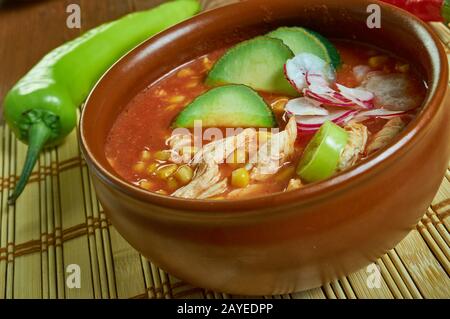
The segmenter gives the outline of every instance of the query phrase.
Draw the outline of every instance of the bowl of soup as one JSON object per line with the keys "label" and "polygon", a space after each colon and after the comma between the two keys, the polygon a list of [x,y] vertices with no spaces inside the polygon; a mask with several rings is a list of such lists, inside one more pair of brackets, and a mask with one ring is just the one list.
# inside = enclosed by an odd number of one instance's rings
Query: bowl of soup
{"label": "bowl of soup", "polygon": [[164,270],[191,284],[218,291],[250,295],[282,294],[316,287],[364,267],[395,246],[409,231],[426,211],[439,187],[449,159],[450,111],[446,106],[448,73],[446,55],[436,36],[427,25],[402,10],[380,3],[381,28],[368,28],[367,1],[279,1],[257,0],[238,3],[204,13],[162,32],[131,51],[109,70],[93,90],[82,112],[79,132],[82,151],[89,167],[98,198],[113,224],[130,244]]}

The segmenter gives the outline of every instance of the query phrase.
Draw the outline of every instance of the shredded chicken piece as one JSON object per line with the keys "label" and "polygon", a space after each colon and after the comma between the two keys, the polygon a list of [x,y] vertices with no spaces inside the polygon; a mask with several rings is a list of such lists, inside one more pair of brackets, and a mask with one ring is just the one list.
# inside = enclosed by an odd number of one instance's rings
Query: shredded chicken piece
{"label": "shredded chicken piece", "polygon": [[187,135],[179,134],[180,135],[175,135],[171,137],[168,141],[168,143],[171,149],[171,154],[170,161],[174,163],[186,163],[190,161],[192,156],[189,152],[185,152],[185,150],[192,147],[193,141],[193,137],[191,134]]}
{"label": "shredded chicken piece", "polygon": [[372,72],[367,75],[367,77],[362,84],[362,87],[375,94],[375,105],[394,111],[407,111],[419,107],[423,100],[425,92],[423,86],[416,80],[407,74],[400,74],[396,73],[392,74],[385,74],[378,72]]}
{"label": "shredded chicken piece", "polygon": [[224,193],[228,188],[228,179],[225,178],[220,182],[212,186],[206,190],[196,198],[200,199],[205,199],[214,197]]}
{"label": "shredded chicken piece", "polygon": [[263,184],[251,184],[245,188],[233,190],[227,195],[227,199],[238,199],[243,197],[247,197],[259,194],[267,187]]}
{"label": "shredded chicken piece", "polygon": [[358,65],[353,68],[353,73],[356,80],[360,83],[364,80],[366,76],[371,70],[371,68],[367,65]]}
{"label": "shredded chicken piece", "polygon": [[209,143],[202,148],[199,152],[197,152],[192,160],[192,165],[198,165],[193,178],[190,183],[174,192],[172,196],[185,198],[198,199],[204,199],[213,197],[223,193],[227,190],[228,184],[227,178],[220,181],[221,176],[219,168],[219,164],[224,163],[229,156],[237,149],[249,147],[254,141],[256,145],[257,133],[255,129],[246,129],[237,135]]}
{"label": "shredded chicken piece", "polygon": [[286,191],[291,191],[295,190],[300,189],[303,185],[300,179],[294,178],[290,180],[288,185]]}
{"label": "shredded chicken piece", "polygon": [[375,135],[373,139],[369,144],[367,148],[367,153],[370,154],[384,147],[397,135],[405,128],[405,124],[400,117],[395,117],[387,122],[381,130]]}
{"label": "shredded chicken piece", "polygon": [[292,117],[288,123],[285,130],[277,134],[273,134],[268,142],[261,146],[257,153],[252,157],[250,159],[250,163],[256,163],[256,166],[251,169],[251,180],[264,181],[277,172],[280,168],[294,152],[294,147],[297,136],[297,125],[294,117]]}
{"label": "shredded chicken piece", "polygon": [[[254,129],[246,129],[234,136],[212,142],[206,145],[199,151],[195,155],[191,162],[192,165],[197,165],[192,182],[174,192],[172,196],[185,198],[198,199],[204,199],[214,197],[225,192],[228,187],[228,179],[221,180],[221,176],[219,168],[219,164],[225,163],[227,158],[236,150],[241,149],[249,151],[250,154],[256,154],[250,159],[250,163],[257,163],[248,167],[251,172],[251,178],[257,181],[261,181],[265,180],[278,171],[281,166],[291,156],[294,151],[294,146],[297,135],[297,126],[294,118],[292,118],[287,125],[285,131],[271,135],[269,140],[258,149],[258,132]],[[263,186],[259,184],[253,184],[244,189],[235,190],[228,195],[228,198],[235,198],[249,195],[249,193],[258,190],[258,193]],[[187,137],[179,137],[172,140],[170,145],[175,154],[179,154],[180,146],[191,145],[192,137],[189,137],[189,144]]]}
{"label": "shredded chicken piece", "polygon": [[[172,196],[184,198],[196,199],[203,195],[203,198],[207,198],[204,193],[214,186],[219,183],[220,177],[219,165],[210,158],[203,163],[199,164],[196,170],[193,178],[191,182],[187,185],[179,189],[172,194]],[[210,197],[217,195],[216,193]]]}
{"label": "shredded chicken piece", "polygon": [[210,158],[216,163],[220,164],[226,162],[226,160],[235,150],[240,149],[249,150],[252,146],[257,147],[257,137],[258,135],[256,129],[249,128],[244,130],[240,133],[236,135],[216,141],[210,143],[204,146],[202,150],[195,154],[193,161],[194,164],[200,163],[204,161],[206,157]]}
{"label": "shredded chicken piece", "polygon": [[349,136],[348,141],[344,149],[341,154],[338,166],[338,169],[342,171],[351,167],[359,160],[364,153],[367,144],[369,133],[367,128],[365,125],[357,123],[350,123],[343,128],[348,132]]}

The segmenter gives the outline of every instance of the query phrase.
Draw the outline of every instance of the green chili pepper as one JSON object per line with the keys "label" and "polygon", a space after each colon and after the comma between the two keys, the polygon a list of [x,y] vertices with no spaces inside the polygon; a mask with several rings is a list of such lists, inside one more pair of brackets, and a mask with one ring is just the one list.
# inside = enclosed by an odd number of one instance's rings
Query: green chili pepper
{"label": "green chili pepper", "polygon": [[323,180],[330,177],[335,173],[339,163],[340,156],[348,141],[348,134],[344,129],[329,121],[326,121],[321,127],[308,144],[297,167],[297,174],[305,181],[309,183]]}
{"label": "green chili pepper", "polygon": [[127,52],[146,39],[160,31],[193,15],[199,11],[199,3],[195,0],[177,0],[146,11],[130,14],[118,20],[103,25],[89,31],[78,38],[55,49],[47,55],[26,75],[16,84],[6,96],[4,104],[4,113],[6,121],[10,126],[17,138],[29,145],[22,173],[14,191],[9,198],[9,204],[13,204],[23,190],[29,178],[39,154],[43,148],[56,145],[62,141],[72,130],[76,126],[77,116],[77,109],[86,98],[90,91],[101,76],[111,65]]}

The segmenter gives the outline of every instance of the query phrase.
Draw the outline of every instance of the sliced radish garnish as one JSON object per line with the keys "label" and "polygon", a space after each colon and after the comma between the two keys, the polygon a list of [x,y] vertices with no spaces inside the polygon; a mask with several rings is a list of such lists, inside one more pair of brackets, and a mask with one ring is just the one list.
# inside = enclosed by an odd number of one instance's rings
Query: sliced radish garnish
{"label": "sliced radish garnish", "polygon": [[309,89],[304,89],[303,93],[304,95],[313,99],[323,104],[331,106],[340,107],[350,108],[355,106],[355,103],[345,98],[337,92],[328,87],[324,87],[313,85],[308,88]]}
{"label": "sliced radish garnish", "polygon": [[[313,132],[318,130],[326,121],[330,121],[336,124],[341,125],[345,124],[352,119],[358,121],[362,121],[368,118],[377,117],[387,118],[404,114],[407,112],[391,111],[384,109],[374,109],[375,94],[363,88],[350,88],[336,83],[337,90],[333,87],[336,77],[335,72],[331,65],[314,55],[306,53],[297,55],[292,59],[288,60],[285,66],[285,71],[286,77],[290,82],[304,97],[291,100],[286,104],[286,115],[295,117],[297,124],[299,130],[303,132]],[[361,72],[360,77],[364,72],[364,78],[370,70],[361,66],[358,70],[355,66],[354,72]],[[345,108],[345,110],[329,110],[328,107],[335,108]]]}
{"label": "sliced radish garnish", "polygon": [[315,83],[306,88],[302,91],[304,95],[321,103],[324,104],[337,107],[356,108],[373,108],[374,95],[367,91],[360,89],[356,89],[348,88],[342,85],[336,84],[340,91],[336,91],[328,86],[320,85]]}
{"label": "sliced radish garnish", "polygon": [[288,61],[285,65],[284,68],[285,76],[293,87],[300,93],[302,93],[303,88],[307,86],[306,79],[306,74],[298,70],[296,66]]}
{"label": "sliced radish garnish", "polygon": [[323,104],[336,107],[353,108],[373,108],[374,95],[367,91],[360,89],[353,89],[337,84],[339,91],[334,90],[331,86],[335,81],[336,77],[335,72],[331,65],[318,57],[308,53],[304,53],[296,56],[285,63],[285,71],[286,77],[289,81],[297,90],[300,93]]}
{"label": "sliced radish garnish", "polygon": [[341,95],[345,98],[349,100],[358,106],[365,108],[371,108],[375,107],[373,102],[375,97],[374,94],[366,90],[357,88],[349,88],[345,86],[339,84],[335,84],[339,90]]}
{"label": "sliced radish garnish", "polygon": [[297,55],[293,58],[288,60],[285,65],[285,74],[288,79],[301,94],[302,90],[308,87],[307,75],[308,73],[315,76],[319,76],[323,79],[320,80],[328,84],[334,82],[336,78],[334,70],[329,63],[314,55],[309,53],[302,53]]}
{"label": "sliced radish garnish", "polygon": [[339,90],[343,95],[349,99],[355,99],[366,102],[370,101],[374,99],[374,94],[366,90],[357,88],[349,88],[345,86],[338,84],[336,84]]}
{"label": "sliced radish garnish", "polygon": [[314,86],[325,87],[329,87],[330,84],[329,83],[324,77],[322,74],[316,74],[309,72],[307,72],[305,76],[306,82],[309,87]]}
{"label": "sliced radish garnish", "polygon": [[321,95],[328,96],[332,97],[335,92],[331,87],[322,85],[314,84],[312,84],[308,86],[310,87],[304,89],[304,90],[308,90],[316,94]]}
{"label": "sliced radish garnish", "polygon": [[343,124],[349,121],[358,111],[352,110],[345,110],[343,111],[336,111],[332,112],[328,115],[322,116],[296,116],[296,120],[298,125],[298,129],[301,131],[313,131],[317,130],[327,121],[331,121],[336,124]]}
{"label": "sliced radish garnish", "polygon": [[362,121],[369,118],[390,118],[404,115],[408,113],[407,111],[392,111],[384,109],[374,109],[372,110],[359,112],[354,118],[355,121]]}
{"label": "sliced radish garnish", "polygon": [[288,102],[285,107],[286,112],[290,113],[291,115],[300,116],[324,116],[329,114],[327,109],[320,107],[321,103],[306,97],[300,97],[302,98],[293,99]]}

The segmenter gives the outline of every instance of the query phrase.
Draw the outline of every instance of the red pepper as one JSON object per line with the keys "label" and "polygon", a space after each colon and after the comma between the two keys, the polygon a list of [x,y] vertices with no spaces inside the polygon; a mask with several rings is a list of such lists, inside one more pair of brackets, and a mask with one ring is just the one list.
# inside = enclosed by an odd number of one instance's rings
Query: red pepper
{"label": "red pepper", "polygon": [[420,18],[425,21],[434,21],[450,23],[450,0],[381,0],[406,10]]}

